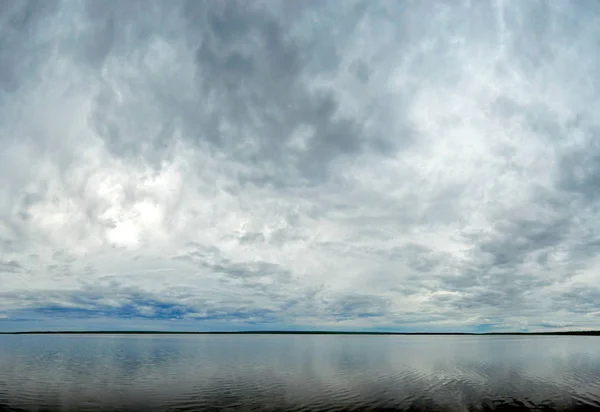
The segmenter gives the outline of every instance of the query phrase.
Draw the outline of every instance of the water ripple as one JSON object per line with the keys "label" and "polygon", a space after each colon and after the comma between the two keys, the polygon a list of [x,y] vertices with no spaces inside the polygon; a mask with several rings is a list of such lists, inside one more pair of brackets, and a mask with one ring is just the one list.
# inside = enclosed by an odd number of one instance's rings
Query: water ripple
{"label": "water ripple", "polygon": [[600,410],[600,340],[533,339],[501,340],[474,337],[465,344],[464,338],[435,338],[420,346],[408,338],[324,338],[317,336],[307,338],[234,336],[157,339],[147,338],[134,341],[118,337],[87,339],[14,336],[0,338],[0,410],[161,410],[184,411],[206,410],[285,411],[443,410],[472,411],[503,410]]}

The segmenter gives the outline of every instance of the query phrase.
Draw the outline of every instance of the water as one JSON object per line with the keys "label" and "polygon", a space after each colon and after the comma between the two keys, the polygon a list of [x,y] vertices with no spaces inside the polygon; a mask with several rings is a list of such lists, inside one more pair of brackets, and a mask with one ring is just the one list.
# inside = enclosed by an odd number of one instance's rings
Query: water
{"label": "water", "polygon": [[576,410],[600,409],[600,337],[564,336],[443,336],[229,335],[2,335],[0,339],[0,410],[280,410],[284,411],[389,410]]}

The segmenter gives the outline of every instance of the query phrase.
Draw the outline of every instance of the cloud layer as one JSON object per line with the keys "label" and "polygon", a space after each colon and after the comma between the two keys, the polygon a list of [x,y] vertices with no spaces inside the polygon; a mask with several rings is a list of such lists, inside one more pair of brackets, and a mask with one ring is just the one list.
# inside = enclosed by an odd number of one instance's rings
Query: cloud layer
{"label": "cloud layer", "polygon": [[98,324],[173,329],[257,329],[502,330],[588,329],[600,326],[600,223],[600,149],[598,113],[600,9],[594,2],[507,2],[217,1],[32,1],[0,1],[0,329],[77,328]]}

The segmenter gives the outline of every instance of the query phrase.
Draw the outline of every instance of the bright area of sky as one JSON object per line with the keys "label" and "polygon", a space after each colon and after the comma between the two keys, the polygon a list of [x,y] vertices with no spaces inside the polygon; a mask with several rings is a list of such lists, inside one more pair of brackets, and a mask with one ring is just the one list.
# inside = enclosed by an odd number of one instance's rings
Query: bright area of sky
{"label": "bright area of sky", "polygon": [[600,327],[600,75],[600,1],[351,1],[101,1],[4,1],[0,1],[0,330],[113,329],[215,330],[294,329],[427,331],[503,331],[585,329]]}

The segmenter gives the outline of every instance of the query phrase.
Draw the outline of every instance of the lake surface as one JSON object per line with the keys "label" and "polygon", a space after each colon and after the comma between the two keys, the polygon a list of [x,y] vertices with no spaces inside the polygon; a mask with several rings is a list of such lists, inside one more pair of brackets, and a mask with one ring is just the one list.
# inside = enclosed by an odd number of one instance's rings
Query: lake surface
{"label": "lake surface", "polygon": [[600,337],[568,336],[351,336],[329,335],[1,335],[0,340],[0,410],[280,410],[284,411],[385,410],[586,410],[600,407]]}

